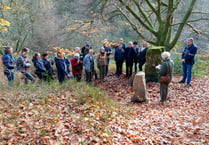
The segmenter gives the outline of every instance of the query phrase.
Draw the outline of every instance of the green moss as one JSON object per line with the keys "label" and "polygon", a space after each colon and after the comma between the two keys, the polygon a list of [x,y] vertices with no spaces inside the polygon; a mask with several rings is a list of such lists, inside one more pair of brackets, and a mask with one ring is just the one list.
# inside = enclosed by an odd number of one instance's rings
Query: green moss
{"label": "green moss", "polygon": [[164,48],[158,48],[152,47],[154,48],[149,48],[147,52],[146,63],[145,67],[146,81],[148,82],[152,81],[150,82],[157,82],[158,80],[158,76],[157,72],[155,68],[157,65],[161,64],[162,61],[161,56],[161,55],[164,50]]}

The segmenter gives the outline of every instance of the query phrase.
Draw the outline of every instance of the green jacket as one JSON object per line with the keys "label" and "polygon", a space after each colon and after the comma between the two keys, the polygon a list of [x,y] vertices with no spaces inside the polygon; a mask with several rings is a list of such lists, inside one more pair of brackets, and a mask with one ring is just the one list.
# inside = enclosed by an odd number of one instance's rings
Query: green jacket
{"label": "green jacket", "polygon": [[[160,77],[161,76],[166,76],[167,74],[167,72],[170,77],[170,81],[169,84],[172,80],[173,74],[174,63],[173,60],[169,59],[165,60],[164,59],[163,63],[160,68],[157,68],[157,72],[160,74],[159,79]],[[167,68],[167,63],[169,67],[169,69],[167,69]]]}

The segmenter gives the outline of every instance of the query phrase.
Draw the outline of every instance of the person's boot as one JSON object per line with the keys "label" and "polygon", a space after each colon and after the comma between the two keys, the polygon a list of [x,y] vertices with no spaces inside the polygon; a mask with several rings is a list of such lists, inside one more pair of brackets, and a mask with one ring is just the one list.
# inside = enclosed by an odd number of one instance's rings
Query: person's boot
{"label": "person's boot", "polygon": [[177,83],[184,83],[186,82],[182,80]]}

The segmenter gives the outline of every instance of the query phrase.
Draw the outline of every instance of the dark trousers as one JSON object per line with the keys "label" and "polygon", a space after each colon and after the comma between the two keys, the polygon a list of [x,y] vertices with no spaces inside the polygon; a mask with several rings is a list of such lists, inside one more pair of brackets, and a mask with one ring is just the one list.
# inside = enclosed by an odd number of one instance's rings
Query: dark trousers
{"label": "dark trousers", "polygon": [[106,72],[106,65],[102,66],[99,67],[100,77],[100,81],[104,81],[105,76]]}
{"label": "dark trousers", "polygon": [[23,72],[23,74],[25,77],[25,84],[28,84],[28,80],[29,80],[33,83],[35,83],[35,79],[31,73],[27,71],[28,72]]}
{"label": "dark trousers", "polygon": [[138,64],[136,60],[134,63],[134,68],[136,74],[137,72],[137,64]]}
{"label": "dark trousers", "polygon": [[107,76],[109,69],[110,58],[108,58],[107,61],[106,70],[106,74],[105,75]]}
{"label": "dark trousers", "polygon": [[168,93],[168,89],[169,83],[160,83],[160,90],[161,102],[163,102],[167,100]]}
{"label": "dark trousers", "polygon": [[188,65],[190,64],[183,63],[183,78],[182,80],[184,83],[187,79],[187,84],[188,86],[191,82],[192,76],[192,69],[193,65]]}
{"label": "dark trousers", "polygon": [[81,74],[76,74],[78,75],[74,75],[74,76],[76,80],[76,81],[80,82],[81,80]]}
{"label": "dark trousers", "polygon": [[98,76],[96,70],[95,69],[91,72],[93,72],[92,77],[94,74],[96,80],[97,78],[98,80]]}
{"label": "dark trousers", "polygon": [[92,72],[89,72],[85,70],[86,76],[86,82],[92,82],[92,78],[93,74]]}
{"label": "dark trousers", "polygon": [[10,72],[10,74],[8,75],[6,75],[8,80],[8,84],[11,86],[13,86],[14,80],[14,76],[15,78],[14,72]]}
{"label": "dark trousers", "polygon": [[126,77],[131,77],[132,76],[133,62],[134,61],[126,61]]}
{"label": "dark trousers", "polygon": [[120,76],[122,74],[123,68],[123,60],[118,60],[120,61],[116,61],[116,75]]}
{"label": "dark trousers", "polygon": [[140,60],[139,63],[139,71],[140,71],[144,70],[142,69],[144,64],[145,64],[145,61]]}

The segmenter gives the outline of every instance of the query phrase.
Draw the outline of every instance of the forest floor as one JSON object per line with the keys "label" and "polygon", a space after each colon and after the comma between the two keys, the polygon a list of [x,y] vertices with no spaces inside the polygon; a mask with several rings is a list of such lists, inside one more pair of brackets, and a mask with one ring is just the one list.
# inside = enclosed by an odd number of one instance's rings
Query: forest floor
{"label": "forest floor", "polygon": [[147,83],[147,96],[149,103],[134,104],[129,102],[133,94],[129,90],[130,80],[123,77],[118,78],[113,75],[109,75],[104,83],[97,81],[94,83],[94,87],[85,84],[72,81],[60,86],[58,83],[47,85],[43,84],[19,87],[14,90],[1,89],[0,100],[0,144],[7,144],[11,143],[16,144],[209,144],[209,80],[201,78],[194,78],[191,87],[185,88],[183,84],[175,83],[181,78],[178,76],[174,76],[174,79],[169,88],[169,94],[168,101],[163,105],[159,105],[159,83]]}

